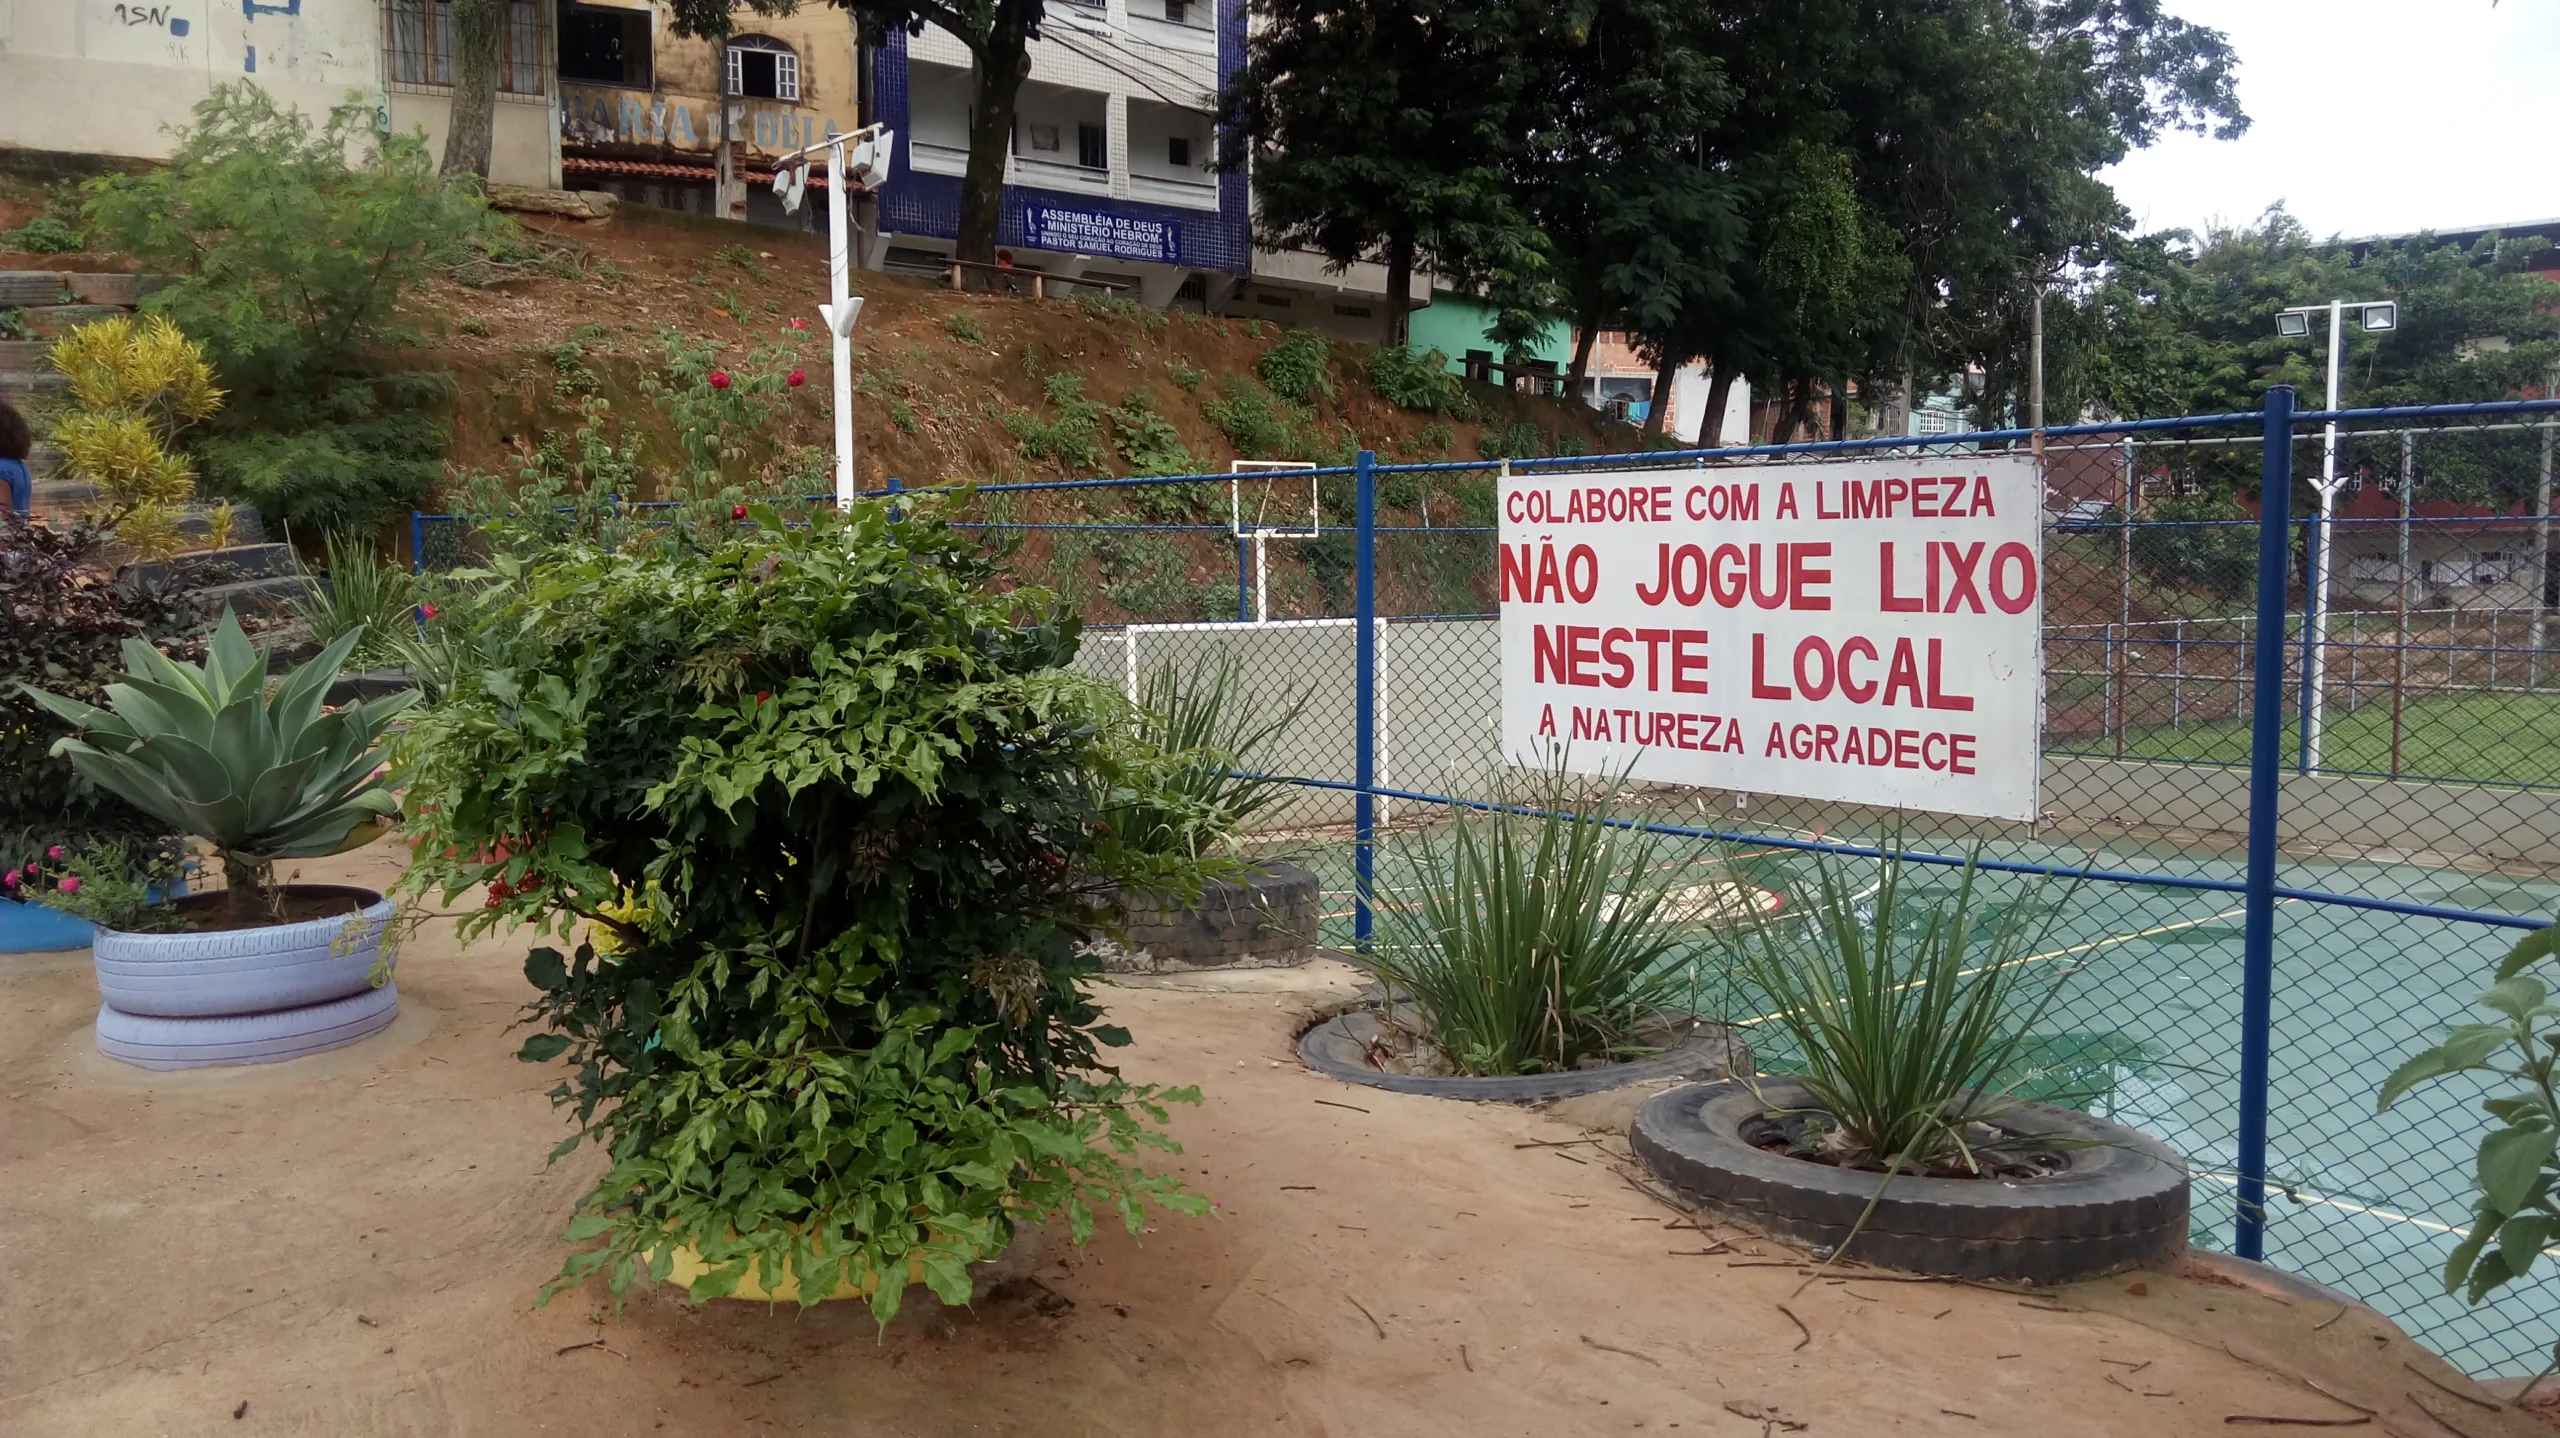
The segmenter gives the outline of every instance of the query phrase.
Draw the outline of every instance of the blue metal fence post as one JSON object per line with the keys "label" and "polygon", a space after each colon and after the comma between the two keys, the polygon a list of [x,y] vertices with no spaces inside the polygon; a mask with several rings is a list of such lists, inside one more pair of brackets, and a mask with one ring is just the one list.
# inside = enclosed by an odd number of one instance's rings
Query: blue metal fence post
{"label": "blue metal fence post", "polygon": [[423,553],[423,539],[425,527],[425,519],[423,513],[413,508],[410,536],[411,540],[412,574],[416,575],[422,572]]}
{"label": "blue metal fence post", "polygon": [[1355,753],[1354,761],[1355,885],[1354,933],[1358,949],[1368,950],[1373,933],[1374,854],[1377,620],[1375,557],[1376,525],[1375,452],[1363,448],[1356,458]]}
{"label": "blue metal fence post", "polygon": [[1240,534],[1236,537],[1237,593],[1237,619],[1239,623],[1251,621],[1253,616],[1248,576],[1248,541]]}
{"label": "blue metal fence post", "polygon": [[2255,654],[2246,874],[2237,1155],[2237,1206],[2233,1251],[2253,1261],[2263,1257],[2272,989],[2273,925],[2280,789],[2285,607],[2289,584],[2288,557],[2292,491],[2292,418],[2295,391],[2289,386],[2273,386],[2267,392],[2263,419],[2257,609],[2259,639]]}

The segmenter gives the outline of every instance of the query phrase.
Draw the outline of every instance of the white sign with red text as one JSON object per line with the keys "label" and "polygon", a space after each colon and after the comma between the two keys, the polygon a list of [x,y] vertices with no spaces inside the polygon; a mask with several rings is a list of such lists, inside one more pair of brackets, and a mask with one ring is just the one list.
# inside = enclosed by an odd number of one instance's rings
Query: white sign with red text
{"label": "white sign with red text", "polygon": [[1503,480],[1499,530],[1504,754],[1516,763],[1672,783],[1984,817],[2033,820],[2039,804],[2043,481],[2029,456],[1940,455],[1743,468],[1515,474]]}

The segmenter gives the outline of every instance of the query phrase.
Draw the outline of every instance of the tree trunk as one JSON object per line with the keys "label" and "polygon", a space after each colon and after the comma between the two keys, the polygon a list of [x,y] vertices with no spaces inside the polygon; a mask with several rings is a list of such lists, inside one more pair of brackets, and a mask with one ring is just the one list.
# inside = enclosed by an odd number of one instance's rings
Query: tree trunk
{"label": "tree trunk", "polygon": [[454,41],[454,84],[450,105],[448,134],[440,169],[446,175],[469,174],[488,179],[493,148],[494,111],[505,0],[454,0],[451,9],[451,30]]}
{"label": "tree trunk", "polygon": [[[957,229],[956,258],[986,265],[996,260],[1005,170],[1011,151],[1020,88],[1029,71],[1028,42],[1018,25],[1009,25],[1001,16],[982,50],[973,50],[970,142]],[[972,287],[984,287],[988,278],[981,275]]]}
{"label": "tree trunk", "polygon": [[[854,23],[856,43],[856,127],[866,127],[877,122],[876,54],[856,19]],[[868,268],[877,233],[877,196],[876,186],[853,196],[851,222],[855,231],[849,251],[854,268]]]}
{"label": "tree trunk", "polygon": [[1831,440],[1837,442],[1847,439],[1848,410],[1849,406],[1846,380],[1833,380],[1830,385],[1829,418]]}
{"label": "tree trunk", "polygon": [[1596,339],[1596,330],[1602,311],[1600,301],[1595,297],[1583,309],[1577,320],[1577,335],[1575,347],[1565,381],[1565,394],[1579,399],[1589,369],[1589,363]]}
{"label": "tree trunk", "polygon": [[1401,347],[1408,341],[1412,282],[1415,247],[1412,238],[1406,237],[1390,237],[1386,246],[1386,284],[1383,344],[1388,347]]}
{"label": "tree trunk", "polygon": [[1682,358],[1666,345],[1657,364],[1649,401],[1648,412],[1641,435],[1648,445],[1663,434],[1668,418],[1672,383]]}
{"label": "tree trunk", "polygon": [[1729,403],[1734,377],[1731,366],[1721,359],[1714,359],[1705,412],[1696,441],[1697,448],[1714,448],[1722,445],[1721,418]]}
{"label": "tree trunk", "polygon": [[1772,436],[1772,443],[1779,444],[1793,443],[1797,432],[1808,422],[1811,403],[1811,382],[1809,378],[1799,378],[1790,382],[1785,403]]}

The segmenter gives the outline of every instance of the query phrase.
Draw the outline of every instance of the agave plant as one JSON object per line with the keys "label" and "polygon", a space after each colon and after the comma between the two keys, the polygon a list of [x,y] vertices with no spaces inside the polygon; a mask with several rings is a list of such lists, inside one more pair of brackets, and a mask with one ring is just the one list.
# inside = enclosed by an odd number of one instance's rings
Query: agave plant
{"label": "agave plant", "polygon": [[106,710],[29,688],[29,697],[86,733],[57,741],[53,749],[92,782],[169,825],[210,842],[223,863],[233,918],[253,922],[273,912],[271,884],[274,861],[337,853],[360,824],[396,815],[396,804],[376,766],[375,748],[386,727],[417,697],[409,691],[328,712],[323,700],[362,630],[345,634],[270,689],[267,655],[253,646],[230,611],[225,611],[202,668],[171,659],[140,640],[125,640],[126,680],[105,687]]}

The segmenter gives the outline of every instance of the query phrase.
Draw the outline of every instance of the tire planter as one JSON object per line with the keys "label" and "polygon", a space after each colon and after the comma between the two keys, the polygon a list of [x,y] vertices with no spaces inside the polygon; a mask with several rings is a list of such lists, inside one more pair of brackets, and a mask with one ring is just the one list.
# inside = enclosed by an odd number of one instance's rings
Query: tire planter
{"label": "tire planter", "polygon": [[354,900],[363,906],[355,913],[253,928],[181,933],[96,932],[92,959],[104,1002],[97,1021],[98,1046],[109,1057],[154,1070],[281,1061],[353,1042],[387,1026],[397,1014],[397,986],[372,983],[383,936],[396,907],[376,891],[336,886],[292,886],[295,896]]}
{"label": "tire planter", "polygon": [[372,988],[370,972],[395,904],[370,890],[334,886],[295,886],[294,893],[316,897],[336,896],[367,901],[360,913],[263,927],[192,933],[132,933],[100,929],[93,940],[93,959],[102,997],[109,1006],[131,1015],[175,1018],[262,1013],[329,1002]]}
{"label": "tire planter", "polygon": [[1280,967],[1304,963],[1316,954],[1322,895],[1319,877],[1298,865],[1273,860],[1238,880],[1205,883],[1198,902],[1186,904],[1153,895],[1118,892],[1110,899],[1124,939],[1101,941],[1094,946],[1107,973],[1161,974],[1217,968]]}
{"label": "tire planter", "polygon": [[1665,1024],[1689,1027],[1686,1040],[1662,1052],[1629,1062],[1562,1073],[1484,1077],[1393,1074],[1377,1068],[1369,1060],[1370,1045],[1387,1027],[1376,1013],[1363,1009],[1336,1016],[1305,1032],[1298,1045],[1301,1058],[1312,1070],[1342,1081],[1402,1093],[1479,1102],[1537,1103],[1601,1092],[1646,1082],[1715,1077],[1751,1070],[1753,1059],[1739,1037],[1725,1025],[1678,1016],[1667,1016]]}
{"label": "tire planter", "polygon": [[387,985],[321,1004],[262,1013],[190,1018],[141,1017],[102,1005],[95,1025],[99,1052],[120,1062],[156,1070],[277,1062],[347,1045],[387,1027],[397,1017],[397,985]]}
{"label": "tire planter", "polygon": [[1826,1251],[1850,1243],[1845,1256],[1857,1262],[1934,1276],[2057,1284],[2163,1263],[2179,1257],[2188,1243],[2189,1181],[2183,1161],[2167,1147],[2132,1129],[2057,1106],[2024,1105],[2004,1115],[1999,1127],[2020,1135],[2052,1135],[2068,1141],[2062,1172],[2020,1182],[1885,1175],[1844,1169],[1754,1148],[1743,1131],[1772,1109],[1814,1107],[1810,1093],[1792,1079],[1762,1078],[1758,1093],[1733,1080],[1683,1088],[1657,1096],[1640,1108],[1631,1133],[1634,1150],[1655,1174],[1723,1217],[1781,1239]]}

